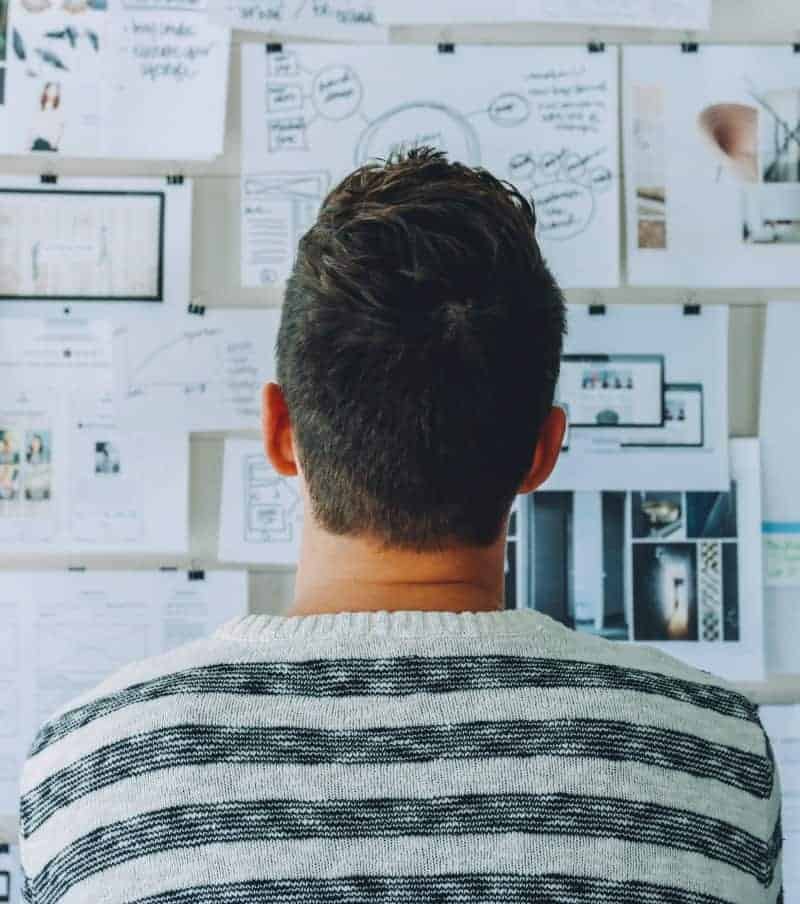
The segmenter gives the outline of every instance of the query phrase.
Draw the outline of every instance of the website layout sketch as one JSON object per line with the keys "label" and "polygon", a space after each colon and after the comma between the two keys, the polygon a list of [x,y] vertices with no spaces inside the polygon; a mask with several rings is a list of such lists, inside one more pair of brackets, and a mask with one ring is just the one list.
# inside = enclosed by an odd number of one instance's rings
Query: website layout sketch
{"label": "website layout sketch", "polygon": [[227,28],[209,21],[207,2],[174,4],[168,0],[124,0],[56,3],[13,0],[8,5],[7,34],[11,37],[5,72],[5,128],[0,135],[0,152],[50,158],[54,156],[148,158],[211,158],[222,152],[230,34]]}
{"label": "website layout sketch", "polygon": [[211,309],[200,315],[186,313],[159,319],[142,318],[114,330],[115,403],[119,421],[125,428],[150,432],[167,429],[193,431],[256,429],[259,423],[262,385],[274,377],[274,350],[279,321],[279,310],[247,310]]}
{"label": "website layout sketch", "polygon": [[662,426],[664,421],[664,356],[604,355],[565,355],[562,359],[560,379],[557,390],[557,399],[568,406],[571,427],[603,426],[624,427]]}
{"label": "website layout sketch", "polygon": [[626,187],[630,281],[638,285],[777,286],[792,284],[800,232],[800,68],[791,48],[762,46],[746,47],[708,47],[704,54],[686,54],[675,48],[634,46],[626,48],[624,60],[626,99],[624,125],[626,166],[632,176]]}
{"label": "website layout sketch", "polygon": [[292,261],[301,237],[313,224],[320,206],[330,187],[330,174],[326,172],[299,174],[246,175],[242,182],[242,229],[243,279],[246,285],[270,285],[285,279],[287,261]]}
{"label": "website layout sketch", "polygon": [[734,472],[728,492],[675,492],[669,491],[538,493],[531,497],[529,507],[530,605],[571,627],[615,640],[657,643],[697,665],[722,672],[733,678],[761,677],[761,612],[759,536],[760,500],[757,440],[732,441]]}
{"label": "website layout sketch", "polygon": [[225,449],[219,543],[219,556],[222,561],[292,566],[298,562],[302,527],[303,504],[297,480],[278,475],[267,461],[260,441],[230,439],[225,442]]}
{"label": "website layout sketch", "polygon": [[272,32],[295,37],[316,37],[330,39],[372,41],[384,41],[387,37],[387,29],[378,23],[377,9],[381,0],[269,0],[215,0],[211,4],[211,16],[234,28],[264,32]]}
{"label": "website layout sketch", "polygon": [[644,481],[654,490],[710,490],[721,492],[730,483],[727,430],[727,309],[720,307],[689,309],[675,305],[610,305],[604,308],[569,305],[567,336],[555,401],[568,412],[568,434],[556,469],[544,488],[552,491],[636,490],[635,482]]}
{"label": "website layout sketch", "polygon": [[21,300],[112,300],[159,301],[163,299],[164,214],[164,192],[96,191],[52,188],[22,189],[0,187],[0,299]]}
{"label": "website layout sketch", "polygon": [[[377,47],[334,45],[290,45],[279,48],[244,46],[242,85],[243,125],[243,278],[246,285],[263,285],[287,279],[293,260],[298,236],[312,220],[326,191],[357,166],[426,144],[446,151],[450,159],[486,167],[499,177],[510,181],[536,202],[538,231],[549,263],[566,284],[574,284],[578,272],[581,285],[605,286],[618,284],[618,180],[616,115],[619,106],[614,49],[591,55],[584,47],[497,48],[485,46],[460,46],[452,54],[425,47]],[[406,73],[404,79],[385,79],[387,68]],[[572,266],[577,255],[582,267]]]}
{"label": "website layout sketch", "polygon": [[244,459],[244,468],[245,502],[247,515],[245,523],[245,541],[249,543],[292,543],[295,538],[298,508],[300,504],[300,497],[296,489],[269,468],[263,456],[251,455]]}

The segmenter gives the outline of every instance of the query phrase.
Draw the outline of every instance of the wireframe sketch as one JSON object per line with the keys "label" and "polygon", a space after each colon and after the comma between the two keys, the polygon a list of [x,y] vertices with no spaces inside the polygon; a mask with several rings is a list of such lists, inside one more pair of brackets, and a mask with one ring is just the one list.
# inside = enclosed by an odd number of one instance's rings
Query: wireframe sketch
{"label": "wireframe sketch", "polygon": [[54,189],[0,189],[0,297],[11,299],[59,299],[158,300],[162,297],[164,192],[108,192]]}
{"label": "wireframe sketch", "polygon": [[244,478],[244,511],[245,515],[244,538],[247,543],[291,543],[296,541],[301,500],[297,490],[290,482],[276,474],[267,464],[263,455],[250,455],[243,458]]}
{"label": "wireframe sketch", "polygon": [[[618,99],[613,53],[589,55],[584,48],[537,48],[534,52],[513,48],[459,47],[452,53],[421,47],[380,48],[308,45],[269,52],[258,46],[245,47],[243,71],[244,140],[243,145],[243,277],[247,285],[262,285],[286,279],[293,259],[297,232],[289,223],[305,226],[315,213],[323,192],[355,167],[424,146],[440,148],[452,160],[483,167],[515,185],[536,203],[538,232],[550,263],[568,285],[609,285],[617,283],[617,134],[614,125]],[[294,177],[293,205],[271,185],[264,185],[258,200],[258,185],[247,180],[267,172],[281,181]],[[388,71],[403,72],[403,78],[386,79]],[[260,244],[252,237],[260,235],[273,238]],[[285,237],[292,240],[287,250],[282,244]]]}

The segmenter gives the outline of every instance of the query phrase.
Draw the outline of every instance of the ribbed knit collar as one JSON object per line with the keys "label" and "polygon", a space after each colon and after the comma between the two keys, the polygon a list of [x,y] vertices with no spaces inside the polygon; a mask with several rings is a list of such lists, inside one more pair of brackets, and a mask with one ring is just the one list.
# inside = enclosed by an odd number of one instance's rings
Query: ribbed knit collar
{"label": "ribbed knit collar", "polygon": [[346,612],[320,615],[288,616],[255,614],[238,617],[226,622],[217,629],[216,636],[251,641],[275,639],[287,641],[304,641],[331,636],[361,636],[373,635],[388,636],[486,636],[531,634],[551,630],[556,625],[553,621],[540,613],[530,610],[510,610],[487,612],[467,612],[409,611]]}

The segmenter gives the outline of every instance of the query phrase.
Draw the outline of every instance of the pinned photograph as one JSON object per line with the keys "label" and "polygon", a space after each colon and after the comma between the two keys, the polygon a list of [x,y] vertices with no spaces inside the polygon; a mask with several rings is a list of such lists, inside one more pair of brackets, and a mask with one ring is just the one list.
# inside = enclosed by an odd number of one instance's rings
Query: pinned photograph
{"label": "pinned photograph", "polygon": [[51,499],[52,470],[51,461],[51,439],[49,430],[26,431],[25,438],[24,472],[23,483],[25,500],[33,502],[42,502]]}
{"label": "pinned photograph", "polygon": [[631,508],[632,536],[637,539],[648,538],[660,539],[685,537],[684,502],[684,494],[677,492],[636,492],[630,494]]}
{"label": "pinned photograph", "polygon": [[0,428],[0,502],[14,501],[18,498],[20,486],[20,451],[22,443],[18,431]]}
{"label": "pinned photograph", "polygon": [[634,543],[633,548],[633,563],[634,639],[642,641],[685,641],[698,640],[697,600],[697,546],[692,543],[674,543],[664,544]]}

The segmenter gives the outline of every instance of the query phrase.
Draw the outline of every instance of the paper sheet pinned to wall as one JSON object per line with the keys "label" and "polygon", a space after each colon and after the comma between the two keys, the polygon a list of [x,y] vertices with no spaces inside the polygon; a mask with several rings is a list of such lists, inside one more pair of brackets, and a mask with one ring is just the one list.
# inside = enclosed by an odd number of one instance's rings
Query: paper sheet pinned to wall
{"label": "paper sheet pinned to wall", "polygon": [[229,439],[225,444],[219,543],[219,559],[224,562],[247,563],[291,566],[298,563],[300,549],[303,507],[297,479],[279,476],[267,461],[261,441]]}
{"label": "paper sheet pinned to wall", "polygon": [[764,343],[759,426],[763,450],[765,571],[767,618],[767,654],[771,669],[777,672],[797,673],[800,668],[800,569],[797,564],[800,553],[800,471],[800,404],[792,371],[797,355],[797,342],[800,335],[800,302],[769,302]]}
{"label": "paper sheet pinned to wall", "polygon": [[219,624],[247,612],[247,573],[238,571],[210,571],[197,574],[175,571],[4,572],[0,574],[0,716],[5,730],[0,735],[0,813],[11,814],[17,811],[19,773],[27,750],[39,726],[55,712],[127,664],[165,651],[210,634]]}
{"label": "paper sheet pinned to wall", "polygon": [[635,285],[689,285],[697,287],[787,286],[797,283],[797,261],[800,250],[800,56],[787,46],[702,46],[698,53],[684,53],[679,46],[625,46],[623,61],[623,125],[626,174],[627,254],[629,281]]}
{"label": "paper sheet pinned to wall", "polygon": [[761,721],[770,739],[779,772],[783,795],[782,814],[783,846],[783,876],[785,904],[800,904],[800,705],[769,706],[763,705],[758,708]]}
{"label": "paper sheet pinned to wall", "polygon": [[381,19],[387,23],[410,25],[418,24],[481,23],[524,21],[676,29],[709,29],[711,21],[711,0],[600,0],[438,0],[434,3],[423,0],[381,0],[380,9]]}
{"label": "paper sheet pinned to wall", "polygon": [[568,305],[568,332],[555,400],[566,409],[570,426],[568,443],[545,490],[628,490],[632,489],[722,491],[729,485],[727,373],[728,309],[723,306],[704,306],[699,313],[686,313],[681,305],[610,305],[597,311],[584,305]]}
{"label": "paper sheet pinned to wall", "polygon": [[0,130],[0,153],[33,153],[45,161],[54,155],[81,157],[167,158],[211,158],[223,152],[230,30],[209,21],[206,0],[66,0],[62,3],[10,0],[7,31],[11,38],[5,80],[4,129]]}
{"label": "paper sheet pinned to wall", "polygon": [[65,553],[151,552],[181,554],[188,548],[188,435],[177,430],[130,434],[119,429],[113,413],[110,322],[3,317],[0,321],[0,364],[5,378],[0,386],[0,542],[7,551]]}
{"label": "paper sheet pinned to wall", "polygon": [[[299,239],[312,224],[327,191],[358,165],[425,143],[447,151],[450,159],[487,168],[500,178],[509,180],[536,202],[539,240],[549,263],[564,286],[616,286],[619,281],[617,49],[594,55],[584,47],[518,47],[458,46],[453,54],[422,46],[358,47],[339,45],[291,45],[272,53],[255,44],[243,46],[242,85],[242,279],[245,286],[272,285],[288,278]],[[386,78],[387,71],[404,73],[404,78]]]}
{"label": "paper sheet pinned to wall", "polygon": [[264,383],[275,378],[275,345],[280,317],[280,310],[233,310],[213,309],[201,315],[185,313],[165,319],[142,318],[116,328],[114,338],[115,401],[119,422],[128,429],[158,431],[168,428],[190,431],[255,430],[260,428],[261,390]]}
{"label": "paper sheet pinned to wall", "polygon": [[271,33],[294,37],[308,37],[366,42],[387,40],[389,30],[378,22],[378,12],[381,0],[327,0],[323,3],[302,0],[224,0],[210,0],[210,13],[213,20],[238,29]]}
{"label": "paper sheet pinned to wall", "polygon": [[758,440],[752,439],[731,440],[731,483],[721,492],[662,491],[643,486],[638,491],[537,492],[526,500],[527,536],[518,567],[529,574],[530,597],[522,596],[522,602],[580,631],[619,641],[629,641],[656,646],[692,665],[734,680],[761,680],[764,676],[764,629],[761,549],[758,541],[761,521],[761,496]]}
{"label": "paper sheet pinned to wall", "polygon": [[49,303],[61,314],[63,302],[72,306],[92,302],[92,309],[80,308],[89,316],[110,316],[110,306],[97,313],[97,303],[107,303],[115,308],[114,318],[146,309],[158,310],[167,305],[185,309],[190,293],[192,183],[170,184],[163,178],[65,178],[51,185],[29,176],[0,176],[0,313],[21,313],[30,302]]}

